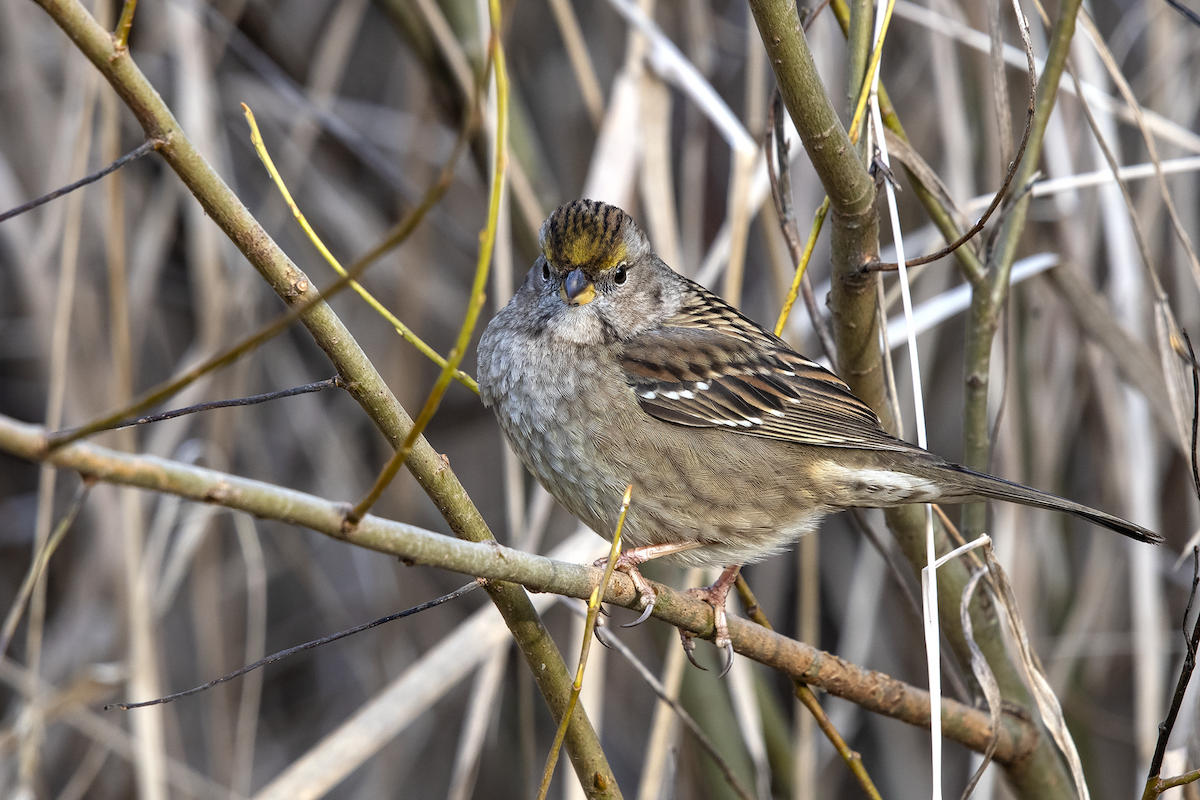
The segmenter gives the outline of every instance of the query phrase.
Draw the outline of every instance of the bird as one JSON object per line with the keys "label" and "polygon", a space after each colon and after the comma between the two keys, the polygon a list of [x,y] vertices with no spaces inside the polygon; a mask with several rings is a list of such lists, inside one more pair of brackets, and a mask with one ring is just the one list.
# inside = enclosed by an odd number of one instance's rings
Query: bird
{"label": "bird", "polygon": [[627,485],[634,487],[622,531],[623,552],[617,565],[631,576],[645,606],[639,623],[651,613],[656,594],[636,569],[648,559],[663,557],[685,565],[724,567],[720,579],[699,594],[714,607],[714,641],[733,661],[724,603],[742,565],[768,558],[815,529],[827,514],[853,507],[882,508],[918,503],[967,503],[990,498],[1069,513],[1142,542],[1161,543],[1159,534],[1102,511],[957,464],[885,432],[877,415],[838,376],[801,354],[714,294],[664,264],[632,218],[618,207],[592,200],[575,200],[555,210],[540,228],[540,253],[516,293],[488,324],[479,342],[477,376],[482,402],[493,411],[510,446],[533,476],[574,516],[611,542]]}

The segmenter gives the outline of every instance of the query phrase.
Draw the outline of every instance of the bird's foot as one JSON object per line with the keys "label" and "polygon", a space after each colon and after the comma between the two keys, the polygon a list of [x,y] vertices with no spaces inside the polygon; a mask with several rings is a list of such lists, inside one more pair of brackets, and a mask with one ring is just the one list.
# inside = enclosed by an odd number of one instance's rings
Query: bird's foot
{"label": "bird's foot", "polygon": [[693,666],[703,670],[707,671],[707,668],[700,664],[694,657],[695,645],[695,639],[694,634],[680,627],[678,630],[683,648],[686,656]]}
{"label": "bird's foot", "polygon": [[[640,573],[638,566],[648,560],[650,556],[645,555],[642,548],[632,548],[624,551],[619,555],[613,568],[628,575],[634,584],[635,588],[644,604],[643,610],[640,616],[632,622],[624,624],[620,627],[632,627],[640,624],[651,616],[659,594]],[[593,565],[602,569],[607,563],[607,559],[599,559]]]}
{"label": "bird's foot", "polygon": [[[714,644],[725,653],[725,662],[719,677],[725,677],[733,663],[734,652],[729,634],[726,610],[727,597],[740,572],[740,564],[726,568],[710,587],[689,589],[687,593],[699,597],[714,608]],[[691,634],[681,630],[684,647],[689,659],[694,665],[699,666],[691,654],[694,647]]]}
{"label": "bird's foot", "polygon": [[[690,632],[680,627],[679,632],[682,646],[688,659],[692,665],[702,670],[708,671],[706,667],[699,663],[694,656],[695,646],[695,636]],[[723,678],[729,672],[733,663],[734,653],[731,642],[727,641],[723,650],[724,658],[724,664],[718,677]]]}

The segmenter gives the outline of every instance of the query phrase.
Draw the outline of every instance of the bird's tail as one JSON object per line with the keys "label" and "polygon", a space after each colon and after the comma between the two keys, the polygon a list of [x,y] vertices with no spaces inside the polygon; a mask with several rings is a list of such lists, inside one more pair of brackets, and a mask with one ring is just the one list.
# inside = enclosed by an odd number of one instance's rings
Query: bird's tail
{"label": "bird's tail", "polygon": [[978,472],[960,465],[946,462],[941,467],[959,477],[957,483],[963,494],[947,493],[942,500],[957,502],[969,502],[975,498],[993,498],[1035,507],[1066,512],[1139,541],[1158,544],[1164,540],[1161,535],[1113,515],[1030,487]]}

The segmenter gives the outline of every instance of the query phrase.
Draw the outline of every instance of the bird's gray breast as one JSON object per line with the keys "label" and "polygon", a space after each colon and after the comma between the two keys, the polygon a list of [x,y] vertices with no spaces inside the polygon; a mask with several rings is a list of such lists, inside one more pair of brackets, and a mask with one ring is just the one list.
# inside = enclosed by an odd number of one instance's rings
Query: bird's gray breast
{"label": "bird's gray breast", "polygon": [[[607,368],[587,353],[586,348],[563,342],[534,341],[525,333],[506,331],[481,340],[479,378],[482,399],[492,408],[510,445],[533,475],[573,514],[600,532],[609,526],[629,477],[618,472],[605,448],[603,426],[624,414],[638,411],[634,397],[613,366]],[[524,352],[523,358],[511,358],[514,352]]]}

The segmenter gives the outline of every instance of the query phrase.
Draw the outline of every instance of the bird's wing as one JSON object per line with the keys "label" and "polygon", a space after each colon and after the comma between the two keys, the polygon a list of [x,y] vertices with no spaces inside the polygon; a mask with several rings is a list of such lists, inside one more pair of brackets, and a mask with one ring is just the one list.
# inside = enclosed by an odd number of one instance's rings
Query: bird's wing
{"label": "bird's wing", "polygon": [[723,428],[733,432],[810,445],[892,451],[909,451],[912,446],[885,433],[873,411],[850,392],[849,387],[832,373],[799,354],[718,299],[705,293],[703,314],[684,311],[663,326],[626,341],[620,361],[626,378],[644,412],[658,419],[685,426]]}

